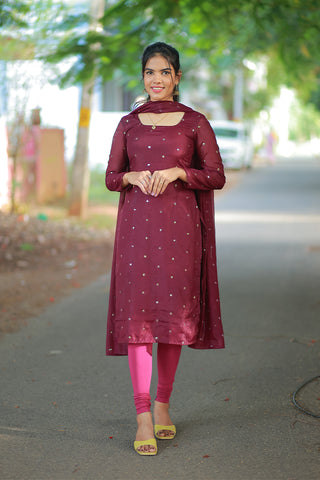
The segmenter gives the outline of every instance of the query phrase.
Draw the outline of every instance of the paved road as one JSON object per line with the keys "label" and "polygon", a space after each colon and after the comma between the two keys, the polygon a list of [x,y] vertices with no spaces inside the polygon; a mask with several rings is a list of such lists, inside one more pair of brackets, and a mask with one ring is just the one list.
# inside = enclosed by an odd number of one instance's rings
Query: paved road
{"label": "paved road", "polygon": [[315,161],[280,163],[272,167],[260,167],[241,175],[239,183],[217,199],[217,234],[222,304],[227,346],[223,351],[194,351],[185,347],[178,370],[171,410],[179,432],[174,442],[160,442],[158,457],[141,458],[131,449],[135,433],[135,416],[126,358],[104,358],[105,313],[107,306],[107,281],[105,277],[48,309],[43,315],[29,322],[29,326],[17,334],[8,335],[0,343],[1,386],[0,401],[0,480],[125,480],[159,478],[163,479],[250,480],[315,480],[319,478],[319,420],[302,413],[291,404],[292,392],[304,381],[320,373],[320,303],[319,294],[320,250],[320,163]]}

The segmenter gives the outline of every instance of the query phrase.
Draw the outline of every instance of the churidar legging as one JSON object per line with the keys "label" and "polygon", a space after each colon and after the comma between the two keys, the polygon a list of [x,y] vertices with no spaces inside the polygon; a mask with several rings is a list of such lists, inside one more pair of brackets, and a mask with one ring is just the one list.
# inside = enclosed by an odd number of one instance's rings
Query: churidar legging
{"label": "churidar legging", "polygon": [[[138,414],[150,411],[151,405],[150,388],[152,373],[152,343],[148,344],[128,344],[128,359],[133,388],[135,407]],[[170,397],[181,352],[181,345],[165,344],[159,342],[157,353],[158,381],[156,400],[163,403],[169,403]]]}

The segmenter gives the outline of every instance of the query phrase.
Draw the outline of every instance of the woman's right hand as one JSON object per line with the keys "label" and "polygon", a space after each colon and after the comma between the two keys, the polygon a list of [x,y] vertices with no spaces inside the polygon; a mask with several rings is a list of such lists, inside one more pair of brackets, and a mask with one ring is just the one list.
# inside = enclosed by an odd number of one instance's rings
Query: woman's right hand
{"label": "woman's right hand", "polygon": [[133,185],[138,186],[143,193],[147,195],[148,193],[148,189],[151,177],[151,172],[147,170],[146,171],[134,172],[127,172],[123,177],[122,182],[122,186],[125,187],[129,185],[129,184]]}

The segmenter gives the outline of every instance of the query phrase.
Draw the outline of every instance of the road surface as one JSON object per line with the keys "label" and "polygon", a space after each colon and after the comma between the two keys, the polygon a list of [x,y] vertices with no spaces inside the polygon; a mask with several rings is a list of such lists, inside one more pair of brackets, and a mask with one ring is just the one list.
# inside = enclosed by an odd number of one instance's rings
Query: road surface
{"label": "road surface", "polygon": [[[6,336],[0,343],[1,386],[0,401],[0,480],[135,480],[152,478],[206,480],[319,480],[320,420],[302,413],[292,403],[292,393],[305,381],[320,374],[320,281],[320,162],[315,160],[281,162],[273,166],[261,166],[240,174],[240,181],[224,194],[218,196],[216,204],[219,278],[227,349],[218,351],[197,351],[184,347],[176,378],[171,411],[179,433],[172,442],[158,442],[159,454],[155,457],[139,457],[132,448],[136,428],[131,386],[126,357],[104,357],[104,346],[108,280],[106,276],[50,308],[18,333]],[[156,382],[154,377],[151,388],[154,395]],[[313,404],[320,401],[312,397]]]}

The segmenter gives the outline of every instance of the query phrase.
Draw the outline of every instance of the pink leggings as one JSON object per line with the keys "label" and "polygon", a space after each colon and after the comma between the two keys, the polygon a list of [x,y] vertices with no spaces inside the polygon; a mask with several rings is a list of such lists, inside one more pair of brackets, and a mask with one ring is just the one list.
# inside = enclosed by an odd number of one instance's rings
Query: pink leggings
{"label": "pink leggings", "polygon": [[[150,389],[152,370],[152,343],[148,344],[128,344],[128,359],[130,372],[133,386],[135,407],[138,414],[150,411],[151,404]],[[169,403],[169,401],[181,352],[181,345],[167,344],[159,343],[157,353],[158,379],[157,393],[156,400],[163,403]]]}

